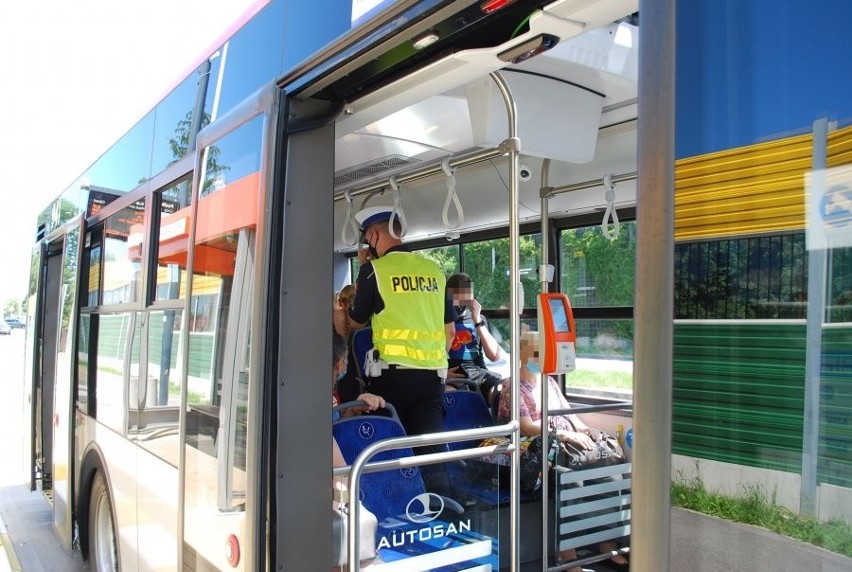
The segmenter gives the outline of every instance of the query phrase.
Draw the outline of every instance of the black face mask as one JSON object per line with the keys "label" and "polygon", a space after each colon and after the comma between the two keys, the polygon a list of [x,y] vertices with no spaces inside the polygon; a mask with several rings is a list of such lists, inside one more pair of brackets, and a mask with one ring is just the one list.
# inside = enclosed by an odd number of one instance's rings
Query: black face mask
{"label": "black face mask", "polygon": [[360,244],[367,246],[370,254],[371,258],[375,259],[380,257],[379,256],[375,246],[369,244],[365,236],[366,231],[363,231],[360,236],[359,239]]}
{"label": "black face mask", "polygon": [[455,309],[458,316],[461,317],[465,314],[467,310],[467,306],[466,305],[462,305],[460,306],[455,306]]}
{"label": "black face mask", "polygon": [[[379,255],[375,245],[371,245],[367,242],[371,258],[375,259],[379,258]],[[378,242],[378,238],[376,241],[376,246]]]}

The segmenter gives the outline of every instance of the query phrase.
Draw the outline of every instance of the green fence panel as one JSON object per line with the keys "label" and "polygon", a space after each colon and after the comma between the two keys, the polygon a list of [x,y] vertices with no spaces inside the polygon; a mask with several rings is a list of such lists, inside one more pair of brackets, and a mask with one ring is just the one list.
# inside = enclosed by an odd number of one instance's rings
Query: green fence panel
{"label": "green fence panel", "polygon": [[673,393],[673,453],[769,469],[799,472],[802,446],[805,357],[805,323],[719,322],[676,322],[674,328]]}

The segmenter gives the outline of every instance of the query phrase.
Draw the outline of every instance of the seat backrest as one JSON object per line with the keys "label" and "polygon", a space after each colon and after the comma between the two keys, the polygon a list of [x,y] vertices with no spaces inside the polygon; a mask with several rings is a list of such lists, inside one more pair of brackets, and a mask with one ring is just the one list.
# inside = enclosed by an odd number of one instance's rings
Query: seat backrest
{"label": "seat backrest", "polygon": [[[487,404],[479,391],[460,390],[445,392],[443,399],[445,412],[444,421],[444,430],[449,431],[486,427],[494,424]],[[455,450],[477,446],[478,439],[447,444],[450,450]]]}
{"label": "seat backrest", "polygon": [[[411,499],[426,491],[419,468],[406,468],[363,474],[361,478],[361,499],[364,505],[377,516],[380,522],[386,518],[405,515],[407,506]],[[340,419],[332,424],[333,435],[347,464],[351,464],[362,450],[372,443],[383,439],[406,436],[405,432],[398,420],[388,417],[368,415]],[[410,448],[382,452],[374,456],[369,462],[409,457],[414,454]]]}
{"label": "seat backrest", "polygon": [[351,335],[350,340],[352,354],[355,358],[356,369],[359,380],[366,380],[365,376],[364,369],[367,352],[373,349],[372,330],[371,326],[367,326],[354,331]]}

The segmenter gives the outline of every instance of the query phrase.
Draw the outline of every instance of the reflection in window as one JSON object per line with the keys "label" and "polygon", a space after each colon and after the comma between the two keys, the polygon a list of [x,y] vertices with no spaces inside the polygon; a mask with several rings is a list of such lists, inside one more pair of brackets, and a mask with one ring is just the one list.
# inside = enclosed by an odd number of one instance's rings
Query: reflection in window
{"label": "reflection in window", "polygon": [[97,340],[96,377],[95,387],[96,418],[102,423],[120,433],[125,433],[125,397],[124,378],[125,358],[128,348],[128,338],[131,332],[132,313],[122,313],[120,314],[100,314]]}
{"label": "reflection in window", "polygon": [[[193,250],[192,287],[186,328],[189,332],[186,396],[187,408],[185,482],[185,514],[211,514],[245,509],[246,483],[246,443],[248,411],[251,304],[254,270],[255,233],[260,186],[260,154],[264,120],[260,116],[215,143],[217,154],[204,149],[207,170],[200,179],[205,182],[198,201]],[[185,545],[184,561],[196,561],[191,539]],[[211,169],[211,159],[226,168]]]}
{"label": "reflection in window", "polygon": [[118,140],[83,176],[87,186],[108,190],[113,194],[121,195],[137,188],[140,183],[147,180],[151,175],[151,156],[150,151],[152,143],[155,113],[151,111]]}
{"label": "reflection in window", "polygon": [[89,395],[90,365],[89,360],[94,358],[90,351],[92,322],[97,320],[97,316],[90,314],[80,314],[78,325],[77,374],[77,383],[76,398],[78,409],[84,413],[89,415]]}
{"label": "reflection in window", "polygon": [[852,322],[852,247],[835,248],[830,251],[829,275],[827,279],[829,285],[828,304],[829,304],[827,321],[831,323]]}
{"label": "reflection in window", "polygon": [[157,269],[155,277],[155,300],[175,300],[183,297],[182,292],[185,288],[186,283],[185,270],[187,257],[191,194],[190,180],[184,180],[160,193],[160,219],[157,250]]}
{"label": "reflection in window", "polygon": [[110,216],[105,223],[104,234],[104,254],[103,305],[139,302],[141,281],[140,277],[142,246],[144,239],[144,214],[145,200],[141,199]]}
{"label": "reflection in window", "polygon": [[204,157],[203,185],[200,193],[202,197],[216,192],[226,187],[230,189],[232,196],[235,196],[235,186],[243,186],[248,189],[257,184],[260,166],[260,146],[253,144],[261,139],[264,122],[262,118],[258,117],[240,128],[223,140],[219,141],[203,150]]}
{"label": "reflection in window", "polygon": [[573,307],[597,307],[632,306],[633,302],[636,231],[635,221],[621,223],[619,237],[611,241],[604,236],[599,226],[570,229],[561,232],[561,289],[569,298]]}
{"label": "reflection in window", "polygon": [[807,276],[808,260],[804,232],[795,234],[727,239],[675,245],[675,319],[774,319],[805,318],[807,313]]}
{"label": "reflection in window", "polygon": [[147,318],[147,338],[144,384],[140,381],[134,402],[133,378],[131,378],[131,398],[130,405],[133,417],[131,432],[138,444],[173,465],[178,467],[179,455],[179,414],[181,377],[178,362],[180,343],[181,311],[149,311]]}
{"label": "reflection in window", "polygon": [[[152,160],[153,172],[157,173],[186,156],[190,149],[194,149],[194,139],[199,130],[210,123],[211,111],[221,58],[217,57],[210,62],[210,70],[205,72],[203,63],[195,72],[190,74],[157,105]],[[206,93],[206,98],[203,115],[197,119],[192,117],[199,93]]]}
{"label": "reflection in window", "polygon": [[100,281],[101,259],[101,246],[97,245],[89,248],[87,253],[88,281],[86,299],[84,303],[85,306],[98,306],[100,299]]}

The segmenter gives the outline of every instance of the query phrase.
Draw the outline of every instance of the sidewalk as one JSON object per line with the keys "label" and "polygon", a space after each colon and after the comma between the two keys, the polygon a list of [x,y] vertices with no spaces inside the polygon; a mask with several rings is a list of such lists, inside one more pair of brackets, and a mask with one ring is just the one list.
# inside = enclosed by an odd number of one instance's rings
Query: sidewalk
{"label": "sidewalk", "polygon": [[0,572],[80,572],[89,570],[88,565],[82,561],[79,551],[70,551],[62,545],[57,534],[53,530],[51,505],[40,491],[32,492],[22,484],[0,486],[0,521],[2,528],[2,537],[5,550],[0,555]]}
{"label": "sidewalk", "polygon": [[760,527],[732,522],[684,509],[674,508],[671,514],[670,570],[674,572],[697,571],[734,571],[763,572],[796,571],[849,572],[852,568],[852,559],[803,542],[787,538]]}
{"label": "sidewalk", "polygon": [[12,542],[7,533],[6,526],[2,519],[2,515],[0,515],[0,543],[2,543],[2,551],[0,551],[0,572],[20,572],[21,568],[16,556]]}

